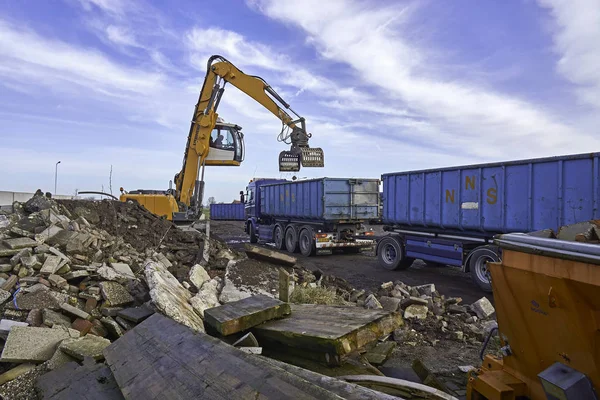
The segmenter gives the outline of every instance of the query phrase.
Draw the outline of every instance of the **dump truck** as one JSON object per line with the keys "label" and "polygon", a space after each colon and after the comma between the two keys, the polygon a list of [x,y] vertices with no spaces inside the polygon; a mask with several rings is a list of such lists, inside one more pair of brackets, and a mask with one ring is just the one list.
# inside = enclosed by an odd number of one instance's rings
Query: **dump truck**
{"label": "dump truck", "polygon": [[501,343],[500,356],[486,353],[485,345],[481,353],[482,365],[469,373],[467,391],[467,400],[496,399],[528,399],[532,400],[561,399],[566,400],[597,399],[600,388],[600,294],[600,221],[591,221],[561,228],[555,239],[551,232],[529,234],[512,233],[500,235],[493,243],[504,251],[501,262],[490,264],[498,327],[490,332],[485,344],[489,343],[491,336],[497,333]]}
{"label": "dump truck", "polygon": [[470,273],[473,279],[483,290],[491,292],[491,284],[486,262],[498,262],[501,257],[501,249],[492,243],[493,237],[498,234],[555,229],[564,225],[600,218],[600,153],[584,154],[426,170],[383,174],[383,220],[384,230],[390,233],[377,241],[376,252],[381,266],[389,270],[409,268],[416,258],[431,264],[457,266]]}
{"label": "dump truck", "polygon": [[309,179],[311,180],[292,181],[277,179],[253,179],[247,186],[245,207],[247,219],[245,229],[249,236],[251,244],[260,241],[274,243],[276,248],[293,253],[299,252],[306,256],[329,253],[334,249],[341,249],[347,252],[359,252],[363,249],[373,247],[375,242],[371,237],[374,232],[365,230],[364,223],[379,216],[379,179],[331,178]]}

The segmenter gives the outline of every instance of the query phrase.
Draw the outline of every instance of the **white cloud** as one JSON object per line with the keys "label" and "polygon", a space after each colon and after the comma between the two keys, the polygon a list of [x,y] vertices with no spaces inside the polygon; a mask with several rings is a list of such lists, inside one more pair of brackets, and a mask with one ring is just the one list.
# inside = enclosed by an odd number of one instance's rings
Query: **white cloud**
{"label": "white cloud", "polygon": [[270,0],[258,0],[250,3],[271,18],[301,27],[321,55],[331,61],[345,63],[357,71],[364,82],[390,92],[388,99],[395,99],[399,109],[407,108],[436,127],[428,138],[427,132],[420,131],[424,143],[428,140],[449,146],[449,150],[458,150],[494,159],[553,154],[567,152],[587,151],[591,146],[600,144],[598,139],[581,134],[544,109],[517,97],[477,86],[466,79],[462,81],[447,79],[443,75],[444,65],[435,65],[434,58],[428,58],[429,52],[416,47],[410,39],[412,7],[395,6],[383,7],[374,2],[359,3],[351,0],[333,0],[325,3],[317,0],[290,3]]}
{"label": "white cloud", "polygon": [[600,107],[600,2],[596,0],[538,0],[540,5],[549,10],[555,21],[554,38],[555,50],[560,56],[557,66],[558,72],[571,82],[577,85],[577,92],[581,100],[596,107]]}
{"label": "white cloud", "polygon": [[116,15],[122,15],[126,7],[126,3],[121,0],[78,0],[86,11],[95,11],[95,8],[99,9],[105,12]]}
{"label": "white cloud", "polygon": [[113,25],[109,25],[105,28],[106,36],[111,42],[120,45],[135,47],[142,47],[137,41],[133,34],[128,28],[120,26]]}

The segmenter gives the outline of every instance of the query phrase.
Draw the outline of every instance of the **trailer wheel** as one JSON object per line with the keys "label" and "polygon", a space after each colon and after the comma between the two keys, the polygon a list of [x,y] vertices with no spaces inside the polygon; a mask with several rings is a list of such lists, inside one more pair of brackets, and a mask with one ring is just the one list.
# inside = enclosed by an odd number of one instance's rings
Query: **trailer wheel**
{"label": "trailer wheel", "polygon": [[308,227],[303,229],[300,233],[299,239],[299,243],[300,253],[305,256],[309,257],[315,255],[316,251],[316,247],[315,243],[314,234],[311,228]]}
{"label": "trailer wheel", "polygon": [[299,250],[298,235],[296,231],[293,227],[290,227],[286,230],[285,235],[285,246],[287,251],[291,253],[297,253]]}
{"label": "trailer wheel", "polygon": [[490,246],[482,246],[475,249],[469,256],[469,267],[472,278],[481,289],[487,292],[492,292],[491,280],[491,276],[486,262],[500,262],[500,257],[497,248]]}
{"label": "trailer wheel", "polygon": [[382,239],[379,243],[377,250],[379,264],[384,268],[389,270],[406,269],[410,267],[414,261],[414,259],[406,257],[403,246],[399,240],[392,236],[389,236]]}
{"label": "trailer wheel", "polygon": [[275,245],[275,246],[278,250],[282,250],[285,248],[284,231],[283,227],[279,224],[277,224],[274,229],[273,237],[273,241]]}
{"label": "trailer wheel", "polygon": [[258,238],[256,234],[256,230],[255,229],[254,224],[250,223],[249,225],[249,229],[250,243],[254,244],[258,242]]}

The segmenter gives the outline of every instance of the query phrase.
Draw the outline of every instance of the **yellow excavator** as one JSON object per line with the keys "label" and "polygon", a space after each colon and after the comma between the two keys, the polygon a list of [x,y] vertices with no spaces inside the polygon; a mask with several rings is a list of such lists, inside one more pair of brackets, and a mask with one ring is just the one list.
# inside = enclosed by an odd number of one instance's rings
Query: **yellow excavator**
{"label": "yellow excavator", "polygon": [[[282,121],[282,129],[277,140],[290,145],[290,149],[279,154],[279,170],[283,172],[297,172],[302,167],[324,167],[324,154],[322,148],[309,148],[308,141],[312,135],[306,131],[305,119],[296,113],[275,91],[265,80],[257,76],[247,75],[222,56],[215,55],[209,58],[206,75],[194,113],[189,133],[181,171],[174,176],[175,188],[170,184],[169,190],[138,190],[126,192],[121,188],[120,201],[135,201],[155,214],[174,221],[192,221],[198,219],[201,209],[204,184],[204,167],[209,166],[238,166],[244,161],[244,136],[239,125],[226,123],[218,117],[217,111],[226,83],[230,83],[262,105]],[[292,113],[296,118],[292,118],[284,108]]]}

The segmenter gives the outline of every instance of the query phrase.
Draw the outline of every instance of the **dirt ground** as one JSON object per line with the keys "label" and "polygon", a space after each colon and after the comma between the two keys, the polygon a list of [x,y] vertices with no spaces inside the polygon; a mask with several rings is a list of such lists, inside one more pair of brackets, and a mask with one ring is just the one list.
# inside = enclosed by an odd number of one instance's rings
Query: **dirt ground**
{"label": "dirt ground", "polygon": [[[380,267],[376,258],[372,252],[364,252],[360,254],[343,254],[321,255],[313,257],[305,257],[296,253],[300,265],[310,270],[320,269],[324,274],[337,276],[346,280],[355,288],[360,289],[370,290],[376,293],[381,284],[385,282],[400,280],[411,286],[423,284],[434,283],[438,291],[448,297],[461,297],[464,303],[471,303],[486,295],[493,302],[492,296],[482,291],[471,281],[471,277],[457,268],[449,267],[430,267],[418,259],[408,270],[389,271]],[[211,234],[227,243],[233,248],[242,249],[245,243],[248,243],[248,237],[244,230],[243,221],[211,221]],[[379,226],[372,226],[377,235],[382,233]],[[259,243],[264,246],[270,246],[263,243]]]}

